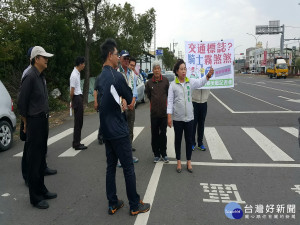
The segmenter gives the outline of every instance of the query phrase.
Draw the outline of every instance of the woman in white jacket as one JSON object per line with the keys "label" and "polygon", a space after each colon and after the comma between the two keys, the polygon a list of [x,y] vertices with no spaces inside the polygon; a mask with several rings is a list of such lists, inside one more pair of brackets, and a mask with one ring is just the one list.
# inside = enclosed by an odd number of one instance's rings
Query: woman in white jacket
{"label": "woman in white jacket", "polygon": [[168,126],[171,127],[173,121],[175,136],[175,148],[177,163],[177,171],[179,174],[182,170],[181,163],[181,143],[183,131],[185,136],[186,148],[187,170],[191,173],[193,172],[191,162],[192,148],[192,144],[193,122],[194,118],[192,100],[192,90],[204,86],[213,74],[214,71],[212,67],[210,68],[209,73],[205,76],[201,78],[197,79],[190,79],[186,77],[186,66],[185,62],[180,58],[175,65],[173,71],[176,76],[174,81],[170,85],[168,92],[168,105],[167,109],[168,119]]}

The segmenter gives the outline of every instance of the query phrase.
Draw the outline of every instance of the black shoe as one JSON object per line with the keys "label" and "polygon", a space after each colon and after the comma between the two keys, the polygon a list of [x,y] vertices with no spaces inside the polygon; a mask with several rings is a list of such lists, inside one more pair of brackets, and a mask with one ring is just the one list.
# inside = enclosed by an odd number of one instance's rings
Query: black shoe
{"label": "black shoe", "polygon": [[113,206],[109,206],[108,213],[111,215],[115,214],[117,210],[123,207],[124,206],[124,202],[122,200],[118,200],[118,203],[117,204]]}
{"label": "black shoe", "polygon": [[74,147],[76,151],[77,150],[83,150],[87,149],[87,146],[86,146],[82,144],[78,145],[80,146]]}
{"label": "black shoe", "polygon": [[138,205],[138,209],[136,210],[131,210],[130,213],[132,216],[138,215],[140,213],[144,213],[150,210],[150,204],[148,203],[144,203],[140,200],[139,204]]}
{"label": "black shoe", "polygon": [[136,149],[134,148],[132,148],[132,151],[136,151]]}
{"label": "black shoe", "polygon": [[193,173],[193,169],[191,168],[189,168],[187,167],[188,172]]}
{"label": "black shoe", "polygon": [[46,199],[52,199],[57,198],[57,194],[55,193],[50,192],[48,191],[47,193],[42,196]]}
{"label": "black shoe", "polygon": [[25,184],[28,188],[29,186],[27,179],[26,181],[25,179]]}
{"label": "black shoe", "polygon": [[54,175],[57,174],[57,170],[53,169],[51,169],[47,167],[44,172],[45,177],[46,176],[50,175]]}
{"label": "black shoe", "polygon": [[182,169],[180,168],[176,168],[177,173],[181,173],[182,171]]}
{"label": "black shoe", "polygon": [[48,205],[47,201],[43,200],[34,205],[34,207],[38,208],[39,209],[45,209],[49,208],[49,203]]}

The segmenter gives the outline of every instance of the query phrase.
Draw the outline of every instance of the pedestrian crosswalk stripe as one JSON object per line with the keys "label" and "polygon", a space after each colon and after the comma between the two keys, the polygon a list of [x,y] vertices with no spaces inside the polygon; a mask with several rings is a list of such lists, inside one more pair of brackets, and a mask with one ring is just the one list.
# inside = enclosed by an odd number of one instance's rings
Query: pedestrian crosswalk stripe
{"label": "pedestrian crosswalk stripe", "polygon": [[206,127],[204,130],[205,138],[207,142],[208,148],[210,152],[212,159],[219,160],[232,160],[232,159],[227,149],[217,131],[214,127]]}
{"label": "pedestrian crosswalk stripe", "polygon": [[74,129],[72,128],[70,128],[66,130],[48,139],[48,146],[61,139],[71,134],[72,134]]}
{"label": "pedestrian crosswalk stripe", "polygon": [[257,129],[253,128],[242,128],[253,140],[273,161],[294,161],[293,159],[284,152],[266,137],[260,132]]}
{"label": "pedestrian crosswalk stripe", "polygon": [[[95,139],[96,141],[96,139],[98,135],[98,130],[97,130],[82,140],[81,143],[85,145],[86,146],[90,145]],[[80,151],[81,153],[81,150],[75,150],[75,149],[71,147],[72,148],[70,148],[58,156],[59,157],[72,157],[76,156]]]}
{"label": "pedestrian crosswalk stripe", "polygon": [[[72,132],[73,134],[73,128],[70,128],[66,130],[48,139],[48,144],[47,144],[48,146],[65,137],[71,134]],[[21,157],[23,156],[23,152],[21,152],[15,155],[13,156],[16,157]]]}
{"label": "pedestrian crosswalk stripe", "polygon": [[291,134],[296,137],[298,137],[299,132],[296,128],[292,127],[280,127],[281,129]]}
{"label": "pedestrian crosswalk stripe", "polygon": [[134,127],[133,131],[134,135],[132,143],[133,142],[135,141],[135,140],[142,131],[144,128],[145,127]]}
{"label": "pedestrian crosswalk stripe", "polygon": [[167,127],[167,156],[171,158],[175,158],[176,157],[175,154],[174,142],[175,140],[174,133],[174,129],[169,127]]}

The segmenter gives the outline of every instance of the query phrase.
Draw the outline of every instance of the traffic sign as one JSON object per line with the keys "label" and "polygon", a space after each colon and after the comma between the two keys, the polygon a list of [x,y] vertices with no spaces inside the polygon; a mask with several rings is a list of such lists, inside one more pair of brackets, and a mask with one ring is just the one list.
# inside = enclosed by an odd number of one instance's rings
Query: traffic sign
{"label": "traffic sign", "polygon": [[157,49],[156,52],[157,57],[159,55],[163,55],[163,50],[161,49]]}

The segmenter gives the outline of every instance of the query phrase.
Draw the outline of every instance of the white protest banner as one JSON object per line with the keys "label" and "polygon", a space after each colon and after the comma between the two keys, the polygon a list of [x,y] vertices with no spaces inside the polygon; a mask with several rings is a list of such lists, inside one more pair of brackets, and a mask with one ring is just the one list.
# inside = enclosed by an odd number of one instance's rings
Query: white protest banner
{"label": "white protest banner", "polygon": [[221,41],[200,42],[194,41],[185,41],[185,58],[187,70],[187,77],[194,78],[204,77],[208,73],[211,66],[214,68],[214,74],[204,87],[201,88],[205,89],[209,89],[226,88],[234,87],[234,68],[233,64],[234,58],[234,44],[233,40],[225,40]]}

